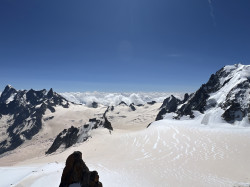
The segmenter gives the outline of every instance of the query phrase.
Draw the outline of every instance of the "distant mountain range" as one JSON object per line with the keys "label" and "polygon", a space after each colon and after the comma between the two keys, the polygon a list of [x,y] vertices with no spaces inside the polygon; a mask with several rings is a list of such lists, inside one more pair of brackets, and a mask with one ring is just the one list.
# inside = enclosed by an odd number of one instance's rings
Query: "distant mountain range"
{"label": "distant mountain range", "polygon": [[47,110],[51,111],[52,113],[55,112],[55,107],[59,105],[65,108],[69,108],[69,102],[51,89],[48,91],[46,90],[36,91],[32,89],[28,91],[26,90],[17,90],[9,85],[7,85],[1,95],[0,100],[0,108],[1,132],[2,132],[0,144],[0,154],[14,149],[23,143],[26,139],[28,140],[32,139],[33,136],[39,132],[42,127],[42,119],[45,112]]}
{"label": "distant mountain range", "polygon": [[115,106],[119,105],[122,101],[127,103],[129,105],[133,103],[136,105],[145,104],[148,102],[156,101],[154,102],[162,103],[165,98],[171,95],[176,95],[174,96],[180,99],[183,98],[184,93],[158,92],[140,92],[132,93],[126,92],[122,93],[108,92],[63,92],[65,93],[60,93],[63,97],[72,102],[79,104],[85,104],[88,106],[92,106],[93,101],[94,102],[107,106]]}
{"label": "distant mountain range", "polygon": [[[231,124],[240,124],[243,126],[249,126],[250,114],[250,66],[238,64],[237,65],[227,66],[224,67],[211,76],[207,83],[202,85],[197,91],[191,94],[180,94],[168,96],[161,104],[154,95],[148,96],[137,94],[131,94],[126,96],[121,94],[112,94],[97,96],[97,94],[90,99],[90,94],[85,101],[79,99],[77,103],[71,102],[76,100],[76,94],[80,98],[82,95],[78,93],[74,93],[61,94],[72,100],[70,102],[62,96],[51,89],[48,91],[44,89],[39,91],[32,90],[17,90],[9,85],[6,86],[0,97],[0,154],[14,150],[28,140],[30,140],[43,130],[43,137],[50,139],[46,153],[50,154],[62,147],[67,148],[79,142],[85,141],[91,136],[89,131],[101,127],[107,129],[110,133],[117,128],[124,128],[136,126],[136,128],[146,128],[148,124],[156,120],[161,120],[166,118],[176,120],[201,118],[201,123],[206,125],[219,122]],[[102,102],[107,98],[110,103]],[[84,103],[84,106],[78,103]]]}

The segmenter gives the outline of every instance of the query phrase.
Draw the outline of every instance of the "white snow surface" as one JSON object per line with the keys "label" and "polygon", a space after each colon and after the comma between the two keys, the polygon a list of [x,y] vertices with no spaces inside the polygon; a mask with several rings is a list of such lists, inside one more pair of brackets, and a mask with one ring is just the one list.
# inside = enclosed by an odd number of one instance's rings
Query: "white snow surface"
{"label": "white snow surface", "polygon": [[148,187],[157,186],[164,187],[173,186],[184,187],[188,186],[197,187],[231,187],[236,186],[238,187],[249,186],[250,182],[250,152],[249,148],[250,136],[250,128],[243,128],[232,126],[225,127],[221,126],[214,127],[201,125],[197,122],[189,120],[176,121],[170,120],[162,120],[153,123],[148,129],[143,129],[129,132],[129,131],[124,132],[116,129],[110,136],[106,129],[96,129],[93,134],[93,138],[86,142],[70,148],[63,152],[47,156],[42,155],[36,158],[31,158],[14,166],[8,167],[0,167],[1,185],[3,187],[13,186],[18,187],[32,187],[49,186],[54,187],[59,186],[61,176],[67,156],[77,150],[83,152],[83,159],[91,170],[97,170],[100,176],[100,180],[104,186],[113,187],[128,187],[132,186],[139,187],[143,186]]}
{"label": "white snow surface", "polygon": [[159,103],[164,102],[162,101],[171,95],[173,95],[178,98],[182,99],[184,95],[184,93],[170,93],[152,92],[148,92],[128,93],[117,93],[97,92],[65,92],[63,93],[59,93],[68,100],[75,103],[80,104],[85,104],[89,106],[94,102],[107,106],[116,106],[121,102],[123,101],[129,105],[129,104],[133,103],[136,105],[140,104],[144,104],[151,101],[155,101]]}

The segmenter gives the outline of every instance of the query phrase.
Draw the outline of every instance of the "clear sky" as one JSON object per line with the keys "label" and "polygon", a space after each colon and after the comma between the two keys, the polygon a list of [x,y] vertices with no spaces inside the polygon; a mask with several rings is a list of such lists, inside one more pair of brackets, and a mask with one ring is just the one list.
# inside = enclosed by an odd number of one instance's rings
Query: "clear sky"
{"label": "clear sky", "polygon": [[18,89],[39,89],[52,87],[58,92],[71,91],[176,91],[185,92],[195,91],[201,84],[206,82],[212,73],[224,66],[238,63],[249,64],[250,60],[250,0],[245,0],[0,0],[0,91],[4,88],[6,84],[10,84]]}

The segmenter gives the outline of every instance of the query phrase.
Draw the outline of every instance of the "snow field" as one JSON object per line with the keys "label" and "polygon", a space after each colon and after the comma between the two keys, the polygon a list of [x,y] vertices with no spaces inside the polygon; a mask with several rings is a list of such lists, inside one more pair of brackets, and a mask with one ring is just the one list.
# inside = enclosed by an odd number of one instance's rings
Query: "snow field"
{"label": "snow field", "polygon": [[[64,151],[64,152],[32,159],[22,162],[20,167],[31,165],[42,165],[43,172],[37,172],[35,177],[30,175],[23,180],[15,183],[18,187],[23,185],[35,187],[46,185],[46,181],[53,179],[50,186],[58,186],[64,163],[68,155],[77,149],[83,153],[83,159],[91,170],[97,170],[100,176],[100,180],[104,186],[114,187],[118,185],[123,187],[134,186],[202,186],[206,187],[219,186],[240,186],[250,183],[250,151],[248,147],[250,139],[250,129],[232,128],[225,129],[221,128],[214,128],[189,124],[188,126],[175,123],[170,124],[168,120],[163,120],[154,123],[148,129],[126,133],[122,130],[115,131],[110,135],[106,129],[97,129],[92,133],[93,137],[87,142],[81,143]],[[11,174],[11,169],[7,173]],[[55,163],[56,161],[60,164]]]}

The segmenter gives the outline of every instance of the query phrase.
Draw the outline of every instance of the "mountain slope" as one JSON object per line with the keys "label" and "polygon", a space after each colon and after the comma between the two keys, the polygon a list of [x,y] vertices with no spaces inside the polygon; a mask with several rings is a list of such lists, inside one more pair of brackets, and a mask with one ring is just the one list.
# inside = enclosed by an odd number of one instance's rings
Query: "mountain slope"
{"label": "mountain slope", "polygon": [[58,106],[62,106],[64,108],[69,108],[69,102],[51,89],[48,92],[45,90],[36,91],[32,89],[28,91],[24,90],[18,91],[12,87],[7,85],[1,95],[0,100],[0,117],[1,129],[2,135],[0,141],[0,154],[10,150],[14,149],[20,145],[26,140],[30,140],[35,134],[37,134],[42,127],[42,118],[46,111],[46,110],[50,110],[52,112],[56,112],[54,107]]}
{"label": "mountain slope", "polygon": [[[186,102],[177,106],[177,109],[172,116],[171,118],[180,119],[184,116],[189,116],[190,118],[194,118],[196,112],[206,115],[203,123],[208,124],[209,119],[216,118],[223,120],[228,123],[234,124],[241,121],[245,121],[247,119],[247,123],[249,123],[250,117],[250,108],[249,110],[250,102],[249,94],[250,92],[250,65],[245,65],[238,64],[230,66],[226,66],[221,69],[211,76],[207,83],[202,85],[197,91],[190,96]],[[168,113],[172,112],[174,111],[168,111],[160,114],[161,117]]]}

